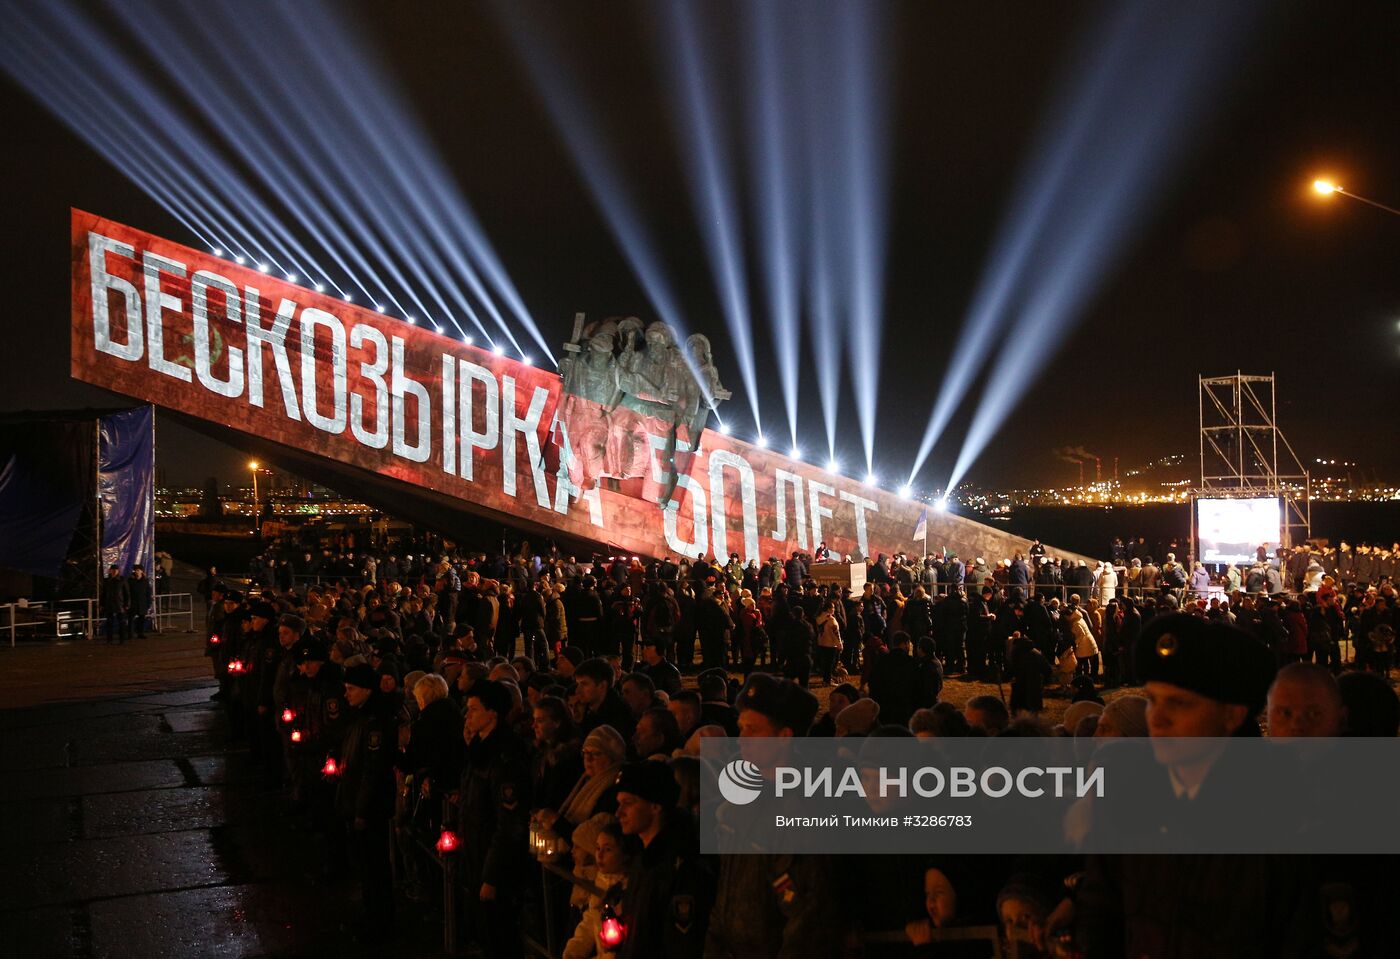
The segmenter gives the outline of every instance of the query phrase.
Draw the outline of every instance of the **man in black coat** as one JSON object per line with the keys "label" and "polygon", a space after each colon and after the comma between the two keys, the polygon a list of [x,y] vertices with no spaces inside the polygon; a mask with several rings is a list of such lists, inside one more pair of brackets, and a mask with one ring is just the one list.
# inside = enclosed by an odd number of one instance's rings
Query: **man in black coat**
{"label": "man in black coat", "polygon": [[966,669],[965,643],[968,633],[969,607],[961,585],[951,586],[948,595],[941,600],[934,609],[937,620],[936,632],[937,646],[946,668],[949,672],[960,673]]}
{"label": "man in black coat", "polygon": [[879,704],[882,722],[906,726],[915,709],[933,705],[922,701],[920,671],[911,654],[911,643],[907,633],[898,630],[890,636],[891,649],[879,657],[871,667],[869,685],[870,697]]}
{"label": "man in black coat", "polygon": [[345,674],[345,697],[350,716],[342,743],[336,810],[349,836],[352,867],[363,889],[365,927],[360,934],[368,941],[378,941],[391,931],[395,919],[390,852],[390,823],[395,809],[395,782],[393,760],[397,742],[397,717],[379,690],[379,674],[368,664],[352,666]]}
{"label": "man in black coat", "polygon": [[574,671],[575,694],[584,711],[579,724],[581,736],[585,736],[601,725],[610,725],[626,740],[630,740],[635,724],[633,713],[614,688],[615,677],[611,666],[603,659],[593,658],[580,663]]}
{"label": "man in black coat", "polygon": [[99,596],[100,612],[104,622],[104,633],[106,642],[110,644],[115,640],[120,643],[124,643],[128,637],[128,615],[131,603],[128,581],[121,575],[119,567],[113,563],[102,581]]}
{"label": "man in black coat", "polygon": [[461,783],[458,827],[462,833],[462,848],[471,927],[486,959],[521,956],[522,946],[517,920],[517,904],[528,872],[527,840],[529,827],[531,772],[528,750],[506,721],[514,700],[502,684],[485,679],[475,684],[467,695],[464,730],[466,752]]}
{"label": "man in black coat", "polygon": [[152,597],[152,584],[141,564],[135,564],[127,584],[130,598],[130,621],[137,638],[145,638],[145,634],[147,618],[151,611]]}
{"label": "man in black coat", "polygon": [[642,639],[642,661],[636,668],[636,672],[648,676],[652,681],[655,689],[661,690],[671,697],[682,689],[682,680],[678,668],[665,657],[663,639],[652,636]]}
{"label": "man in black coat", "polygon": [[617,952],[618,959],[649,959],[660,956],[698,959],[704,952],[709,917],[715,895],[715,877],[708,864],[699,854],[699,841],[694,821],[676,806],[680,791],[669,765],[663,762],[634,762],[623,767],[617,781],[618,802],[617,815],[623,834],[638,837],[644,849],[635,859],[617,910],[627,934]]}
{"label": "man in black coat", "polygon": [[696,614],[696,623],[700,644],[703,669],[722,667],[726,661],[728,640],[732,626],[730,618],[712,591],[707,589],[697,603]]}

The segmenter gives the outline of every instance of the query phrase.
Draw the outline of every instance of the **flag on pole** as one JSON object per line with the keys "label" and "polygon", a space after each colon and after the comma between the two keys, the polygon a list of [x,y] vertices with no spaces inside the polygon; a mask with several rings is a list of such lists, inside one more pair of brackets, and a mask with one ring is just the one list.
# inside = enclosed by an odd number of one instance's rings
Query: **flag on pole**
{"label": "flag on pole", "polygon": [[924,508],[921,513],[916,525],[913,536],[914,540],[924,541],[927,537],[927,508]]}

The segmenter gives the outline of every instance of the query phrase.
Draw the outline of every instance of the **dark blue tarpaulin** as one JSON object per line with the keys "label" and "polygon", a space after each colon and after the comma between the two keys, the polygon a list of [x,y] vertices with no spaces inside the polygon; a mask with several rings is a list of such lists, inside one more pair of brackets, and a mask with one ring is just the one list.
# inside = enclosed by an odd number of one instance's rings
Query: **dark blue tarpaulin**
{"label": "dark blue tarpaulin", "polygon": [[38,576],[55,577],[60,574],[86,500],[92,496],[93,426],[89,423],[32,424],[22,429],[8,429],[0,443],[0,567]]}
{"label": "dark blue tarpaulin", "polygon": [[154,451],[153,408],[148,406],[105,416],[99,420],[98,488],[103,512],[102,569],[116,563],[123,575],[129,575],[134,564],[142,564],[148,573],[153,569],[154,551]]}

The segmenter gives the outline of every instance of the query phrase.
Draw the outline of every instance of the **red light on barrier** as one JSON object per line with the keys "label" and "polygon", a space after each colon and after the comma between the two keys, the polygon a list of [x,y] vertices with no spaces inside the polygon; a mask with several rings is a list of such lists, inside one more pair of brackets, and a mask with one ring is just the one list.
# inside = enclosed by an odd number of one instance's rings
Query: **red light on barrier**
{"label": "red light on barrier", "polygon": [[281,714],[281,721],[284,723],[290,723],[295,719],[295,714],[293,710],[285,707]]}
{"label": "red light on barrier", "polygon": [[219,645],[221,641],[219,635],[215,634],[212,634],[209,639],[209,644],[215,646]]}
{"label": "red light on barrier", "polygon": [[611,906],[605,907],[598,937],[601,943],[609,950],[615,949],[622,944],[626,937],[626,927],[614,913]]}
{"label": "red light on barrier", "polygon": [[329,777],[338,775],[340,769],[334,757],[328,756],[321,770],[322,774]]}
{"label": "red light on barrier", "polygon": [[294,743],[300,743],[302,740],[302,732],[299,730],[292,730],[290,734],[290,741]]}
{"label": "red light on barrier", "polygon": [[231,674],[242,674],[246,672],[246,664],[240,660],[233,660],[228,663],[227,671]]}
{"label": "red light on barrier", "polygon": [[436,844],[436,848],[438,852],[444,854],[452,852],[456,850],[460,844],[460,840],[455,833],[449,830],[443,830]]}

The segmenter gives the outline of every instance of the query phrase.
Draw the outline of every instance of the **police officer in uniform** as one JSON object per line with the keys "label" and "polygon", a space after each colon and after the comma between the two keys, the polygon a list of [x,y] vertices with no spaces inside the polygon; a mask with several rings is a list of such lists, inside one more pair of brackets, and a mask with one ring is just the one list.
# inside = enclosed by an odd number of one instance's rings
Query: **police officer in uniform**
{"label": "police officer in uniform", "polygon": [[[836,867],[831,856],[748,854],[721,857],[715,906],[710,920],[704,956],[719,959],[755,959],[777,957],[811,959],[839,954],[845,931],[836,903],[841,900]],[[738,696],[740,739],[755,737],[775,739],[806,736],[817,713],[818,701],[808,690],[763,673],[753,673]],[[740,821],[761,822],[762,814],[751,816],[747,813]],[[742,837],[736,837],[732,849],[743,846]]]}
{"label": "police officer in uniform", "polygon": [[487,959],[520,956],[523,951],[515,912],[526,874],[530,803],[531,768],[528,749],[507,722],[514,700],[503,684],[490,680],[480,680],[467,693],[463,735],[467,746],[461,783],[458,822],[462,834],[468,909],[476,939]]}
{"label": "police officer in uniform", "polygon": [[[1214,855],[1226,807],[1242,776],[1269,776],[1282,771],[1229,761],[1231,742],[1260,735],[1256,717],[1263,708],[1274,671],[1273,655],[1248,633],[1222,623],[1208,623],[1185,613],[1156,618],[1143,630],[1135,656],[1147,696],[1150,745],[1126,741],[1098,754],[1111,781],[1129,786],[1114,802],[1095,806],[1091,842],[1119,834],[1130,846],[1180,854],[1091,855],[1076,895],[1076,932],[1084,958],[1149,956],[1153,959],[1263,959],[1318,954],[1319,916],[1311,867],[1300,855]],[[1231,816],[1227,829],[1251,831],[1254,841],[1275,842],[1281,854],[1289,849],[1290,795],[1280,784],[1276,808],[1252,810],[1247,823]]]}
{"label": "police officer in uniform", "polygon": [[272,713],[272,689],[280,651],[276,623],[278,614],[275,606],[265,600],[256,600],[248,605],[249,615],[240,647],[240,657],[246,668],[238,679],[240,704],[251,753],[254,759],[274,770],[280,761],[280,750],[277,745],[275,724],[276,718]]}
{"label": "police officer in uniform", "polygon": [[294,646],[302,637],[306,628],[305,621],[297,615],[288,613],[278,618],[277,634],[279,647],[270,683],[264,683],[264,688],[270,687],[267,698],[269,717],[279,749],[277,755],[281,760],[280,773],[286,783],[291,784],[294,790],[297,777],[296,762],[290,732],[291,723],[282,721],[284,710],[289,709],[293,695],[293,686],[302,682],[293,653]]}
{"label": "police officer in uniform", "polygon": [[397,740],[398,715],[388,707],[379,691],[379,675],[368,664],[359,664],[346,670],[344,689],[349,715],[343,741],[335,809],[349,836],[351,866],[363,889],[364,925],[360,935],[367,941],[380,941],[393,927],[394,910],[390,849],[390,824],[394,812],[396,788],[393,761]]}
{"label": "police officer in uniform", "polygon": [[623,834],[640,839],[644,850],[635,859],[616,911],[626,933],[617,953],[618,959],[639,959],[656,956],[683,958],[702,956],[715,890],[715,878],[708,863],[699,855],[699,841],[694,820],[676,806],[680,790],[668,762],[645,761],[625,764],[617,780],[618,803],[617,816]]}
{"label": "police officer in uniform", "polygon": [[[310,829],[325,832],[328,844],[325,871],[328,876],[341,873],[345,870],[347,836],[337,816],[325,814],[334,809],[343,737],[349,714],[345,699],[344,669],[338,664],[329,661],[329,646],[322,638],[307,637],[297,643],[293,653],[302,682],[293,686],[294,726],[301,732],[302,741],[295,746],[297,781],[300,786],[299,809]],[[336,761],[328,772],[327,759]]]}
{"label": "police officer in uniform", "polygon": [[232,599],[231,608],[237,609],[240,596],[220,581],[215,581],[209,588],[210,605],[206,617],[206,631],[204,655],[210,659],[218,691],[210,697],[217,700],[227,699],[229,678],[227,671],[228,658],[224,641],[226,602]]}

